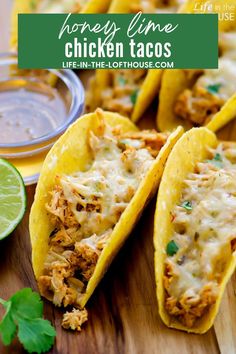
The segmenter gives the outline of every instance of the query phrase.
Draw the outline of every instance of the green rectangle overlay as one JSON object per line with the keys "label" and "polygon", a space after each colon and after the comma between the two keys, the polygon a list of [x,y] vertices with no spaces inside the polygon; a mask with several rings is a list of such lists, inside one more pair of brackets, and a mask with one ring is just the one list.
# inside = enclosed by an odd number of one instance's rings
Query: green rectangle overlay
{"label": "green rectangle overlay", "polygon": [[113,69],[166,68],[202,69],[218,67],[218,16],[214,14],[145,14],[140,13],[136,14],[30,14],[20,14],[18,23],[19,39],[18,47],[19,53],[19,67],[27,69],[40,68],[57,68],[88,69],[109,68]]}

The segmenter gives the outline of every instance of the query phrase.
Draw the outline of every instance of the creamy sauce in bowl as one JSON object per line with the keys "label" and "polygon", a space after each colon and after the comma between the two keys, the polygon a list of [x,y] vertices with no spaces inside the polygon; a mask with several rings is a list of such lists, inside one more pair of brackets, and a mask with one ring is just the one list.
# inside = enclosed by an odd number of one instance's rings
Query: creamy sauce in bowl
{"label": "creamy sauce in bowl", "polygon": [[0,83],[0,143],[13,143],[26,142],[43,136],[55,130],[64,123],[67,117],[68,111],[64,101],[57,90],[41,82],[36,82],[24,80],[11,80]]}

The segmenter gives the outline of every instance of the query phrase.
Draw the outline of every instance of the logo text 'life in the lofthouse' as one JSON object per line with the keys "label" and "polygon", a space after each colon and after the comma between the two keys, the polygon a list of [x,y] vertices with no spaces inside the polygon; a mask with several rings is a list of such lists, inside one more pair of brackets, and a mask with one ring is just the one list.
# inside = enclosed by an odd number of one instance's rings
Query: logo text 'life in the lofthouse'
{"label": "logo text 'life in the lofthouse'", "polygon": [[[100,24],[91,25],[85,22],[82,24],[74,24],[71,28],[67,21],[71,15],[69,13],[60,31],[58,38],[61,39],[64,33],[71,34],[80,30],[83,34],[86,30],[91,33],[95,33],[97,34],[103,32],[106,37],[104,40],[98,37],[97,42],[88,42],[88,40],[85,36],[82,43],[78,38],[74,38],[73,43],[69,42],[65,43],[65,58],[80,58],[89,56],[91,58],[124,58],[124,42],[112,42],[117,32],[121,30],[121,28],[117,27],[116,23],[109,20],[107,22],[104,26],[98,25]],[[127,30],[127,37],[130,38],[129,44],[130,50],[130,54],[132,58],[160,58],[163,56],[166,58],[170,58],[171,54],[171,43],[167,42],[163,43],[159,42],[153,43],[149,42],[147,43],[139,42],[137,43],[134,38],[138,34],[147,35],[151,31],[156,31],[160,32],[171,33],[178,28],[178,24],[174,25],[168,23],[163,26],[150,20],[147,23],[146,18],[141,19],[142,12],[139,12],[132,20]],[[63,62],[63,67],[68,67],[68,62]]]}
{"label": "logo text 'life in the lofthouse'", "polygon": [[78,69],[115,68],[133,69],[144,68],[183,68],[188,69],[201,68],[218,68],[218,20],[215,14],[204,15],[184,14],[144,14],[140,13],[134,14],[19,14],[19,34],[18,63],[20,68],[71,68]]}
{"label": "logo text 'life in the lofthouse'", "polygon": [[235,20],[235,12],[236,2],[234,3],[230,3],[226,0],[227,1],[213,1],[209,0],[202,3],[201,1],[195,1],[193,11],[196,13],[201,14],[214,13],[218,13],[218,20],[220,21],[229,22],[233,23]]}

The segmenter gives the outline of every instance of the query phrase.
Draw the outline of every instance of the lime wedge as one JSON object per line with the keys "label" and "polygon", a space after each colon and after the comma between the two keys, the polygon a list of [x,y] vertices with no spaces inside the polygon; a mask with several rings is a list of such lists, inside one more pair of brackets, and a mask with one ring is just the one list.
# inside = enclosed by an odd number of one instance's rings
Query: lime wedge
{"label": "lime wedge", "polygon": [[4,159],[0,159],[0,240],[4,238],[10,234],[16,227],[22,219],[26,209],[26,193],[24,183],[20,174],[13,165]]}

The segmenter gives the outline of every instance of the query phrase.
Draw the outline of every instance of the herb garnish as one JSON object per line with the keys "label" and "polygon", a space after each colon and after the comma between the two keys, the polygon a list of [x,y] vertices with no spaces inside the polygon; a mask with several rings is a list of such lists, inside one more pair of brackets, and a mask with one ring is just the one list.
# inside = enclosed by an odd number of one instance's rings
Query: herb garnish
{"label": "herb garnish", "polygon": [[130,99],[133,105],[135,105],[135,103],[136,103],[139,92],[138,88],[137,90],[133,91],[134,92],[130,95]]}
{"label": "herb garnish", "polygon": [[215,95],[216,94],[220,91],[219,90],[222,86],[222,84],[220,83],[216,84],[209,85],[206,87],[208,92]]}
{"label": "herb garnish", "polygon": [[213,159],[213,160],[217,161],[221,161],[222,163],[222,158],[220,154],[218,153],[216,153]]}
{"label": "herb garnish", "polygon": [[167,244],[166,251],[169,256],[172,256],[177,253],[177,252],[179,248],[177,244],[176,244],[174,240],[172,240]]}
{"label": "herb garnish", "polygon": [[124,86],[126,84],[126,80],[123,76],[119,76],[118,79],[117,79],[120,86]]}
{"label": "herb garnish", "polygon": [[192,202],[190,201],[185,201],[181,204],[181,208],[182,207],[188,211],[191,211],[192,209]]}
{"label": "herb garnish", "polygon": [[37,353],[42,353],[48,351],[54,343],[54,337],[56,336],[56,332],[49,321],[42,318],[43,310],[43,304],[38,293],[34,292],[29,288],[25,288],[15,293],[8,301],[6,301],[0,298],[0,304],[2,304],[6,311],[4,316],[0,323],[0,329],[3,345],[10,345],[17,332],[18,337],[24,348],[30,353],[34,352]]}
{"label": "herb garnish", "polygon": [[218,168],[222,168],[223,167],[223,163],[222,156],[218,153],[216,153],[212,160],[207,160],[207,162],[212,164]]}

